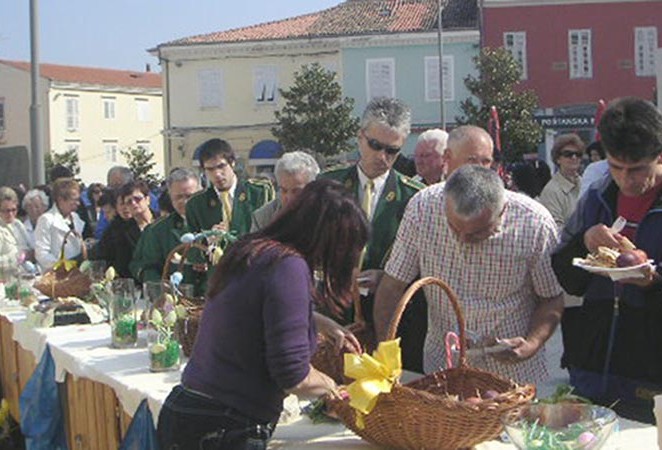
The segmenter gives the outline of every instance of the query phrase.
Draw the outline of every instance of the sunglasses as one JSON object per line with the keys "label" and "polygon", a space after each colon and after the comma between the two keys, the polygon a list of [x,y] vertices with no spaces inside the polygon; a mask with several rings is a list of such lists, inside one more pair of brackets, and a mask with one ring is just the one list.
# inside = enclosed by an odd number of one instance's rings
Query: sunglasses
{"label": "sunglasses", "polygon": [[583,153],[574,151],[566,150],[564,150],[560,152],[560,156],[563,157],[569,158],[574,157],[581,158]]}
{"label": "sunglasses", "polygon": [[372,138],[369,138],[364,134],[367,143],[370,148],[375,151],[384,151],[390,155],[394,155],[398,153],[401,149],[401,147],[390,146],[383,144],[377,140]]}
{"label": "sunglasses", "polygon": [[126,203],[139,203],[145,199],[145,197],[143,196],[137,195],[135,196],[127,197],[125,200]]}

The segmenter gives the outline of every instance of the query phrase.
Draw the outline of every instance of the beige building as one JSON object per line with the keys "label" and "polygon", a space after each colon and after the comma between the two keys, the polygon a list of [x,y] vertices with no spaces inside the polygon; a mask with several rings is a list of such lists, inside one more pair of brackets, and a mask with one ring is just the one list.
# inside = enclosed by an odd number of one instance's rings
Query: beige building
{"label": "beige building", "polygon": [[[274,139],[270,130],[274,123],[274,112],[283,107],[283,103],[279,97],[278,88],[288,88],[293,83],[294,73],[304,65],[316,62],[339,73],[340,47],[338,42],[303,39],[249,42],[230,31],[219,34],[211,44],[205,37],[197,41],[193,38],[162,45],[153,51],[160,59],[164,78],[165,156],[166,168],[181,165],[195,165],[194,156],[195,149],[207,139],[221,137],[229,142],[238,154],[240,166],[246,167],[254,163],[248,161],[249,152],[258,142]],[[255,174],[254,168],[247,171]]]}
{"label": "beige building", "polygon": [[[141,146],[154,154],[155,169],[158,173],[163,174],[162,98],[161,75],[149,72],[138,72],[45,64],[40,67],[41,99],[43,119],[44,150],[59,153],[73,149],[77,151],[81,168],[80,178],[86,183],[98,181],[105,183],[107,170],[114,165],[126,164],[120,152],[126,149]],[[30,148],[30,63],[0,60],[0,147],[23,146]]]}

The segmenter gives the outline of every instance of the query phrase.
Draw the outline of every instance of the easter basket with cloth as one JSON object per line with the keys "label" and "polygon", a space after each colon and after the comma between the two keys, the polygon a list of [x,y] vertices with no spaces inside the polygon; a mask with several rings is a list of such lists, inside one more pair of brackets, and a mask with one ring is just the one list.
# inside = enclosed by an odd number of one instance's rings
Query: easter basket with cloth
{"label": "easter basket with cloth", "polygon": [[[180,293],[176,295],[177,300],[177,304],[183,306],[186,312],[185,316],[178,318],[175,329],[184,354],[189,358],[196,338],[199,323],[204,307],[205,297],[185,296]],[[178,259],[180,274],[192,248],[198,249],[205,255],[208,251],[208,247],[198,242],[189,242],[180,244],[173,248],[168,255],[163,268],[162,279],[166,282],[171,279],[170,274],[170,266],[174,261]],[[175,289],[170,281],[170,289]]]}
{"label": "easter basket with cloth", "polygon": [[68,260],[65,257],[65,249],[68,239],[77,239],[81,241],[82,260],[87,260],[87,250],[81,236],[75,230],[70,230],[65,234],[60,251],[60,257],[51,270],[46,272],[34,282],[33,287],[45,295],[54,299],[60,297],[74,297],[83,298],[89,294],[92,281],[89,276],[81,272],[76,261]]}
{"label": "easter basket with cloth", "polygon": [[[320,332],[317,335],[317,348],[311,360],[311,364],[318,370],[326,374],[340,384],[346,384],[351,381],[344,375],[343,350],[339,352],[331,338]],[[355,336],[360,343],[364,352],[372,352],[376,347],[376,340],[373,326],[364,319],[358,285],[355,283],[352,289],[353,306],[354,316],[354,322],[347,327]]]}
{"label": "easter basket with cloth", "polygon": [[[466,334],[464,317],[456,296],[447,284],[437,278],[429,277],[418,280],[409,287],[399,302],[388,330],[387,341],[381,343],[372,357],[365,354],[360,357],[356,355],[345,355],[345,374],[357,380],[348,386],[349,398],[328,400],[328,405],[346,426],[364,439],[382,447],[398,449],[424,449],[453,450],[469,448],[498,436],[502,429],[501,418],[504,413],[531,401],[535,395],[535,385],[520,386],[495,374],[466,366]],[[459,366],[430,374],[404,385],[400,384],[398,380],[401,370],[399,341],[393,341],[402,314],[407,304],[417,290],[428,285],[437,285],[446,292],[457,318],[460,343]],[[393,346],[397,346],[397,358],[395,354]]]}

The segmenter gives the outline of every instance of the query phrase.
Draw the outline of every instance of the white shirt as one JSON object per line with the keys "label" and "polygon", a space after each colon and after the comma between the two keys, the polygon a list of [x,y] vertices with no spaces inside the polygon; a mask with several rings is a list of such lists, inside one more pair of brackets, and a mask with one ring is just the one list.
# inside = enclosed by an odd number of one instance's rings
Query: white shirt
{"label": "white shirt", "polygon": [[[42,273],[52,268],[55,263],[59,259],[62,245],[66,233],[70,231],[69,223],[62,215],[55,204],[51,209],[42,215],[38,220],[35,232],[35,257],[41,269]],[[71,259],[79,255],[82,250],[82,242],[80,238],[68,238],[64,248],[64,255],[66,259]],[[71,213],[74,230],[82,236],[83,231],[85,224],[75,212]]]}
{"label": "white shirt", "polygon": [[[232,205],[234,202],[234,198],[237,185],[237,179],[235,176],[235,179],[232,185],[228,191],[230,202]],[[214,189],[216,193],[219,200],[221,199],[221,191],[215,186],[214,185]]]}
{"label": "white shirt", "polygon": [[[371,214],[370,220],[372,220],[379,199],[384,189],[386,181],[390,172],[390,170],[377,177],[372,179],[374,186],[374,190],[370,208]],[[362,204],[365,191],[366,185],[370,179],[368,177],[361,169],[360,165],[357,164],[359,184],[359,190],[358,194],[359,204]]]}

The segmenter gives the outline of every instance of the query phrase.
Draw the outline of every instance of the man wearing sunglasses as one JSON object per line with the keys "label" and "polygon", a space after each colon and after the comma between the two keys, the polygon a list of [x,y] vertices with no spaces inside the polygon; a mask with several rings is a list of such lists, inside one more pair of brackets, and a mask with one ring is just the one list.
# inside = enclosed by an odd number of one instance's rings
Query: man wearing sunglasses
{"label": "man wearing sunglasses", "polygon": [[[662,279],[659,274],[662,257],[662,120],[662,114],[651,102],[629,96],[613,101],[604,113],[598,127],[609,167],[609,174],[593,183],[580,198],[574,213],[565,225],[560,244],[553,255],[552,264],[558,280],[568,293],[584,297],[582,306],[566,308],[562,320],[564,351],[561,365],[567,368],[576,393],[602,404],[615,404],[615,409],[621,416],[654,423],[652,394],[662,392]],[[606,276],[590,273],[573,266],[573,259],[597,252],[599,245],[620,250],[626,249],[624,237],[628,238],[658,264],[656,271],[642,266],[637,278],[622,279],[617,282]],[[612,226],[619,216],[627,220],[624,228]]]}
{"label": "man wearing sunglasses", "polygon": [[[372,233],[360,262],[359,285],[370,292],[364,303],[364,312],[370,321],[372,317],[372,297],[379,281],[385,263],[409,199],[424,186],[394,170],[393,166],[403,145],[410,132],[411,122],[411,112],[408,106],[399,100],[391,98],[376,98],[369,102],[363,114],[358,135],[358,143],[360,159],[356,165],[323,173],[321,177],[334,179],[344,184],[349,191],[355,195],[372,225]],[[351,309],[346,320],[351,320]]]}

